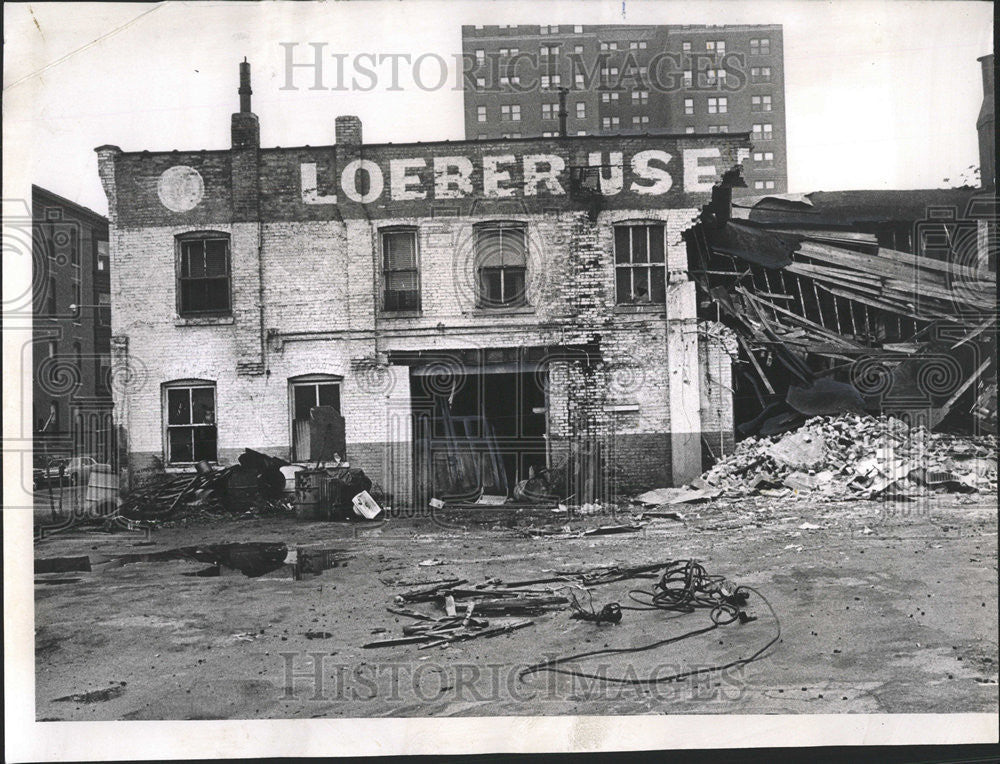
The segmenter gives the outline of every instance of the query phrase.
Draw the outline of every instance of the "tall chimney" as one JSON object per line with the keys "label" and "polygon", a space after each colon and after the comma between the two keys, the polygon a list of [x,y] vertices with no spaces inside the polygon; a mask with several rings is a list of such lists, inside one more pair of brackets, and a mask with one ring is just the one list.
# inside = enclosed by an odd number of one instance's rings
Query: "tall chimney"
{"label": "tall chimney", "polygon": [[251,112],[250,64],[245,60],[239,64],[240,84],[238,91],[240,98],[240,111],[231,115],[231,140],[233,148],[259,148],[259,122],[257,116]]}
{"label": "tall chimney", "polygon": [[238,91],[240,98],[240,113],[251,113],[251,99],[252,91],[250,83],[250,65],[244,57],[244,61],[239,65],[240,75],[240,85]]}
{"label": "tall chimney", "polygon": [[559,122],[559,137],[567,137],[567,120],[568,116],[567,105],[567,99],[568,89],[564,87],[559,87],[559,110],[558,114]]}

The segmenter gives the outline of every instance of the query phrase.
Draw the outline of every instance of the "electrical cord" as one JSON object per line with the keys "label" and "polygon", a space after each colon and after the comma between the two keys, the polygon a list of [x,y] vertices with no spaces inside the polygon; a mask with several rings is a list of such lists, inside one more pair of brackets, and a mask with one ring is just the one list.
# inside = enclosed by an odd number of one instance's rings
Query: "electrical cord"
{"label": "electrical cord", "polygon": [[[751,663],[766,653],[781,637],[780,620],[767,598],[751,586],[734,586],[721,576],[709,576],[699,563],[688,561],[667,562],[664,572],[652,591],[632,590],[628,596],[641,606],[620,606],[618,610],[664,610],[687,614],[700,608],[710,610],[711,625],[638,647],[601,649],[546,660],[524,668],[519,673],[519,680],[523,682],[527,676],[542,671],[546,671],[628,685],[651,685],[676,681],[700,674],[722,671]],[[699,668],[662,677],[658,676],[643,678],[613,677],[560,667],[565,663],[603,655],[617,655],[643,652],[659,648],[692,637],[709,633],[721,627],[738,621],[742,624],[757,619],[747,616],[743,608],[751,593],[759,597],[768,609],[775,626],[775,633],[764,645],[749,656],[718,665]],[[576,602],[578,611],[587,612]]]}

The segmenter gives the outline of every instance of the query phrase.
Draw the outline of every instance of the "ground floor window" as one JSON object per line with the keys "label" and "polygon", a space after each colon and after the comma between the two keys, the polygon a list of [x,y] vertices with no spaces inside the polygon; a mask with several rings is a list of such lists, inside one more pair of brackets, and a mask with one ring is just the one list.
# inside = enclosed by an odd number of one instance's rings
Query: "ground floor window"
{"label": "ground floor window", "polygon": [[203,461],[218,461],[215,385],[209,382],[183,382],[169,384],[165,389],[167,463],[172,464],[187,464]]}
{"label": "ground floor window", "polygon": [[[339,415],[340,409],[340,379],[331,375],[310,375],[290,381],[290,392],[292,412],[292,450],[294,459],[311,459],[323,426],[321,422],[312,422],[312,410],[317,407],[333,408]],[[342,438],[337,437],[338,444]]]}

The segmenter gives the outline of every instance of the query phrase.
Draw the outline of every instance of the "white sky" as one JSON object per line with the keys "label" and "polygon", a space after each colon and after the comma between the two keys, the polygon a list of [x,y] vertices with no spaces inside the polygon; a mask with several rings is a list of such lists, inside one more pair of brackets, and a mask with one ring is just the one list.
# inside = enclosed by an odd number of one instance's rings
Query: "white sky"
{"label": "white sky", "polygon": [[[462,23],[783,23],[790,191],[940,187],[979,160],[975,122],[983,98],[979,58],[992,50],[992,5],[984,2],[906,2],[899,0],[816,2],[534,2],[407,2],[304,3],[172,2],[157,5],[98,3],[4,4],[4,198],[24,197],[33,182],[103,213],[108,207],[97,176],[94,147],[110,142],[126,150],[217,149],[229,147],[229,115],[238,109],[238,63],[246,55],[253,67],[253,108],[261,120],[262,146],[333,144],[334,116],[355,113],[363,119],[366,142],[463,139],[462,94],[452,86],[426,92],[416,87],[408,66],[403,65],[399,91],[389,91],[388,65],[380,66],[381,84],[370,92],[309,91],[310,73],[297,74],[298,91],[279,90],[285,79],[283,42],[299,43],[298,56],[307,61],[309,42],[326,42],[328,52],[436,54],[449,58],[460,51]],[[337,69],[331,57],[325,69],[329,86]],[[433,80],[435,69],[428,63],[426,79]]]}

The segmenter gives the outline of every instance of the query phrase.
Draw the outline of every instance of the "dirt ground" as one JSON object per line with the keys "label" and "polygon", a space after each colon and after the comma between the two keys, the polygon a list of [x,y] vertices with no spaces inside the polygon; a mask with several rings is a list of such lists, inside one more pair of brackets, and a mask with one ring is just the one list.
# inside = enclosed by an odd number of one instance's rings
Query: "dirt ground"
{"label": "dirt ground", "polygon": [[[35,542],[35,559],[87,555],[93,560],[215,542],[274,541],[344,552],[347,564],[297,582],[283,569],[259,578],[184,576],[205,566],[193,561],[145,562],[36,576],[36,718],[42,720],[215,719],[315,717],[662,714],[667,713],[839,713],[997,711],[997,496],[941,496],[901,505],[872,502],[826,503],[803,498],[726,500],[680,507],[684,520],[657,519],[637,533],[564,539],[529,538],[523,529],[553,516],[497,510],[492,514],[441,512],[439,519],[392,519],[381,524],[303,523],[284,518],[252,518],[155,530],[149,543],[140,534],[72,530]],[[626,610],[619,626],[571,620],[565,608],[532,617],[533,625],[509,634],[423,650],[417,644],[364,650],[365,642],[397,636],[410,619],[387,612],[403,581],[429,581],[454,576],[476,582],[495,577],[508,581],[543,577],[548,570],[612,563],[630,565],[689,558],[700,560],[709,572],[758,589],[780,618],[781,638],[762,658],[747,665],[667,684],[626,685],[551,673],[518,678],[518,668],[545,658],[610,647],[639,647],[710,625],[706,610],[685,614]],[[581,671],[637,679],[727,663],[758,650],[774,635],[775,623],[761,599],[751,594],[749,613],[757,618],[652,649],[573,663]],[[629,603],[628,590],[652,584],[638,578],[593,588],[594,604]],[[630,519],[626,515],[574,518],[573,530]],[[429,602],[412,608],[441,613]]]}

